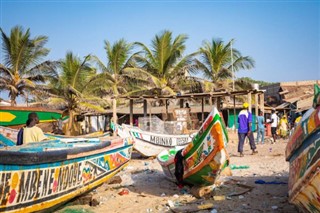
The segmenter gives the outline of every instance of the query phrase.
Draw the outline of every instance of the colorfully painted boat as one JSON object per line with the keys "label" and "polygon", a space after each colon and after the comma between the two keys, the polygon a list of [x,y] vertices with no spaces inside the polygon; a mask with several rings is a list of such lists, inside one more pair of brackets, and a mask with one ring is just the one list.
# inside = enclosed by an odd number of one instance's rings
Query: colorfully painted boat
{"label": "colorfully painted boat", "polygon": [[[67,138],[82,139],[84,140],[90,138],[101,138],[105,137],[110,136],[110,134],[109,132],[105,132],[105,133],[99,131],[99,132],[90,133],[85,135],[75,136],[70,136],[60,135],[49,133],[45,133],[45,137],[46,136],[50,139],[57,139],[62,138],[60,139]],[[0,135],[1,133],[4,137],[8,138],[15,144],[17,140],[17,136],[19,131],[19,129],[15,129],[8,127],[0,126]],[[0,142],[0,147],[1,145],[1,140]],[[12,143],[7,143],[10,144]]]}
{"label": "colorfully painted boat", "polygon": [[[193,138],[192,142],[183,148],[179,147],[167,150],[163,150],[157,157],[158,160],[164,172],[165,176],[174,181],[178,181],[178,184],[182,183],[186,183],[194,185],[203,186],[214,184],[221,171],[229,165],[229,158],[226,149],[228,138],[227,132],[223,121],[217,109],[213,107],[213,109],[204,122],[197,133]],[[178,152],[180,156],[181,162],[177,164],[179,157],[177,159]],[[177,171],[177,166],[180,166],[180,171]],[[177,177],[178,173],[180,173],[181,177]]]}
{"label": "colorfully painted boat", "polygon": [[51,141],[32,143],[26,145],[7,147],[0,149],[0,212],[34,212],[39,211],[46,212],[51,211],[58,206],[63,204],[73,198],[91,190],[105,182],[127,165],[131,157],[133,140],[129,138],[123,139],[117,136],[116,138],[92,139],[63,139]]}
{"label": "colorfully painted boat", "polygon": [[286,160],[290,162],[289,173],[289,202],[294,203],[302,212],[320,212],[320,139],[320,88],[315,84],[315,96],[313,106],[314,108],[308,111],[303,117],[290,138],[286,148]]}
{"label": "colorfully painted boat", "polygon": [[112,129],[114,129],[120,137],[125,138],[130,136],[134,138],[135,143],[134,144],[134,149],[144,156],[150,157],[158,155],[162,151],[166,149],[172,148],[176,146],[184,146],[191,142],[194,134],[175,135],[163,134],[156,133],[148,131],[144,131],[137,127],[132,126],[124,124],[120,125],[116,125],[112,124]]}
{"label": "colorfully painted boat", "polygon": [[31,112],[36,112],[38,116],[41,123],[46,122],[52,122],[58,120],[60,117],[61,119],[62,111],[54,110],[46,108],[36,107],[22,107],[4,106],[0,106],[0,126],[15,126],[24,125],[26,122],[28,118],[28,114]]}

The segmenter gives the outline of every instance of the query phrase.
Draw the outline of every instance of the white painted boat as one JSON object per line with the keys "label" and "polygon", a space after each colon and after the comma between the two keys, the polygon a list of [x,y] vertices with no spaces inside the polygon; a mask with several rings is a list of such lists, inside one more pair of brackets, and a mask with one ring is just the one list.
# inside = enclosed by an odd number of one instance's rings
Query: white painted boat
{"label": "white painted boat", "polygon": [[191,142],[194,134],[189,134],[173,135],[156,133],[148,131],[144,131],[137,127],[132,126],[124,124],[120,125],[112,125],[112,129],[117,132],[120,137],[125,138],[131,135],[134,139],[134,149],[143,155],[149,157],[158,155],[161,151],[172,148],[178,146],[185,146]]}

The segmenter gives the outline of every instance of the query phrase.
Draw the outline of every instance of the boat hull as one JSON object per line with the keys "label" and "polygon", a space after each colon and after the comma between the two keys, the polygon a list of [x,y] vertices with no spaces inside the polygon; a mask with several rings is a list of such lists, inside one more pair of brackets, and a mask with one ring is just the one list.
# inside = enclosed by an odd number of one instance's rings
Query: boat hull
{"label": "boat hull", "polygon": [[[75,136],[69,136],[53,134],[49,133],[45,133],[45,136],[52,140],[57,139],[69,139],[71,142],[74,138],[75,141],[79,141],[79,139],[86,140],[84,139],[102,138],[110,136],[110,133],[108,132],[102,133],[104,132],[93,132],[95,133],[90,133],[85,135]],[[2,135],[11,141],[13,142],[9,142],[1,144],[1,139],[0,142],[0,148],[2,144],[3,145],[11,146],[16,145],[17,138],[19,130],[20,129],[12,129],[14,128],[0,126],[0,134]]]}
{"label": "boat hull", "polygon": [[299,209],[305,212],[320,212],[320,137],[320,106],[317,109],[313,111],[311,115],[300,123],[291,137],[286,148],[286,157],[290,164],[289,175],[289,201],[299,207]]}
{"label": "boat hull", "polygon": [[148,157],[154,156],[158,155],[161,151],[178,146],[184,146],[192,141],[192,135],[187,134],[185,135],[168,135],[155,133],[144,131],[138,128],[123,124],[124,125],[117,125],[116,130],[118,135],[123,138],[130,136],[134,138],[135,143],[134,144],[134,149],[138,151],[142,155]]}
{"label": "boat hull", "polygon": [[[226,149],[228,138],[224,124],[217,110],[214,108],[190,144],[183,148],[181,153],[183,157],[183,182],[195,185],[205,186],[214,184],[220,173],[229,163],[229,158]],[[172,180],[176,180],[175,173],[175,167],[176,167],[174,159],[176,154],[180,148],[174,148],[176,149],[165,150],[160,153],[157,158],[164,172],[165,176]]]}
{"label": "boat hull", "polygon": [[117,138],[110,141],[101,141],[97,139],[84,141],[78,141],[74,143],[67,143],[58,141],[42,142],[4,149],[0,150],[0,212],[29,212],[42,211],[46,209],[51,209],[60,205],[75,197],[80,195],[100,185],[110,178],[127,165],[131,157],[132,147],[132,139],[125,140],[120,138]]}

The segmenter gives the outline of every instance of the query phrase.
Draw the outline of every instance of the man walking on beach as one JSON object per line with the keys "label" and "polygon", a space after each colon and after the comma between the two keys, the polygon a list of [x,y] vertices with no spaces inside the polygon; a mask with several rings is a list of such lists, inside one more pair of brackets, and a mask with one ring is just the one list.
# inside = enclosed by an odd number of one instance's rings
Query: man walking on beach
{"label": "man walking on beach", "polygon": [[275,109],[272,109],[271,122],[270,121],[271,125],[271,131],[274,142],[275,144],[277,135],[276,133],[279,120],[278,117],[275,112],[276,112]]}
{"label": "man walking on beach", "polygon": [[257,124],[258,128],[257,133],[257,137],[256,141],[258,145],[260,136],[261,134],[261,143],[264,144],[265,126],[264,128],[265,119],[264,121],[264,118],[262,110],[261,112],[260,110],[259,115],[257,118]]}
{"label": "man walking on beach", "polygon": [[254,154],[259,153],[257,152],[255,144],[253,134],[251,130],[252,126],[252,115],[249,111],[248,109],[249,105],[248,103],[244,103],[243,105],[243,109],[240,112],[238,118],[239,127],[238,130],[238,136],[239,140],[238,147],[238,152],[240,153],[240,157],[243,157],[243,148],[244,142],[246,137],[248,137],[251,149],[252,149],[252,154]]}

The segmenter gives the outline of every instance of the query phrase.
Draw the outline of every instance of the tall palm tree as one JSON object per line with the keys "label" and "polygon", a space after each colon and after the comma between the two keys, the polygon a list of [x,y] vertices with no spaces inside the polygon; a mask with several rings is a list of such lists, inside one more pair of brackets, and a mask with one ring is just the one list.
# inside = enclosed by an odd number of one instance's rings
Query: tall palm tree
{"label": "tall palm tree", "polygon": [[174,38],[172,38],[172,32],[168,31],[163,31],[152,39],[151,49],[142,43],[136,41],[136,44],[143,49],[132,56],[135,61],[137,66],[132,68],[128,68],[124,71],[130,71],[134,73],[135,78],[149,83],[145,85],[145,90],[149,90],[149,93],[158,95],[165,94],[176,94],[180,90],[179,86],[182,86],[188,79],[186,74],[191,68],[191,61],[192,55],[183,56],[184,52],[186,48],[185,43],[187,39],[187,35],[181,34]]}
{"label": "tall palm tree", "polygon": [[74,120],[75,114],[80,112],[82,108],[88,109],[92,109],[98,111],[103,111],[103,108],[96,104],[95,105],[96,99],[87,93],[87,89],[91,79],[96,73],[95,68],[94,70],[88,62],[90,55],[87,56],[82,60],[71,52],[66,53],[66,58],[60,61],[60,68],[57,74],[57,78],[52,79],[49,85],[49,93],[50,98],[46,99],[46,102],[50,105],[60,105],[60,107],[65,109],[69,115],[69,123],[68,123],[66,135],[72,134],[78,130],[76,125],[74,124]]}
{"label": "tall palm tree", "polygon": [[203,73],[204,77],[210,80],[214,84],[213,87],[229,85],[231,81],[232,75],[232,65],[235,72],[244,69],[250,69],[254,67],[255,62],[251,57],[247,56],[242,56],[239,50],[232,48],[232,44],[235,40],[230,40],[226,45],[221,39],[212,39],[212,42],[204,41],[203,46],[199,50],[197,54],[199,57],[199,59],[195,59],[195,63],[199,71]]}
{"label": "tall palm tree", "polygon": [[[126,94],[131,91],[139,90],[138,86],[133,84],[132,85],[133,81],[129,81],[130,76],[128,74],[124,73],[124,69],[131,66],[130,53],[132,49],[132,44],[127,42],[123,39],[121,39],[112,44],[108,41],[105,41],[105,47],[107,59],[107,63],[105,65],[97,56],[93,56],[92,59],[98,66],[100,73],[91,79],[90,85],[92,93],[98,93],[102,96],[107,95],[112,95],[117,96],[122,94]],[[113,99],[113,104],[114,112],[113,117],[115,123],[117,119],[115,109],[117,104],[116,99]]]}
{"label": "tall palm tree", "polygon": [[0,64],[0,90],[8,91],[12,106],[16,104],[16,97],[21,96],[26,97],[28,92],[32,92],[39,84],[44,83],[47,77],[51,77],[53,72],[53,63],[49,61],[43,61],[42,59],[49,54],[49,49],[44,47],[49,38],[43,35],[32,38],[31,37],[29,28],[25,32],[21,26],[17,26],[13,28],[12,27],[10,37],[0,28],[3,44],[3,64]]}
{"label": "tall palm tree", "polygon": [[105,64],[96,56],[92,56],[92,60],[97,64],[100,73],[93,78],[91,83],[92,85],[93,92],[99,92],[97,91],[103,92],[107,95],[115,95],[123,94],[128,92],[125,82],[127,77],[124,73],[124,69],[130,65],[130,52],[132,49],[132,45],[123,39],[121,39],[112,44],[109,41],[105,41],[105,47],[107,59],[107,63]]}

